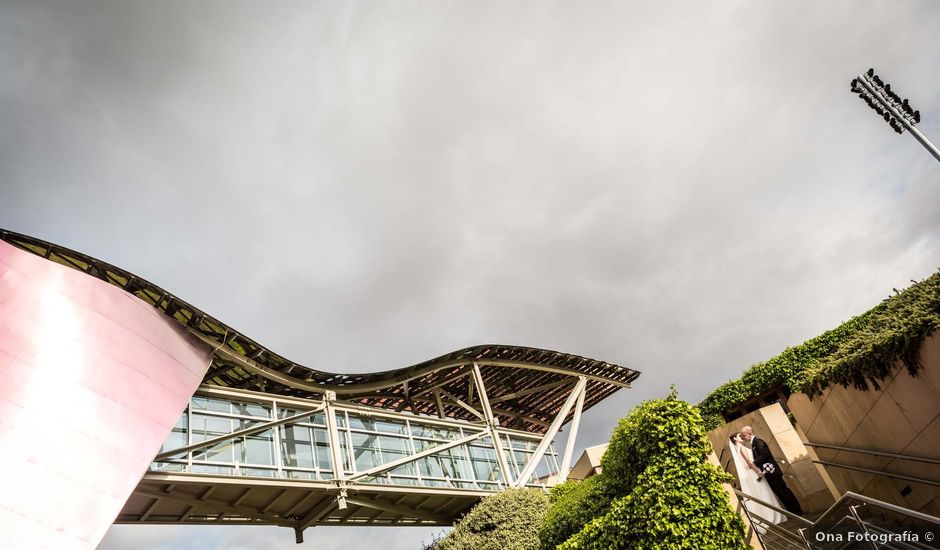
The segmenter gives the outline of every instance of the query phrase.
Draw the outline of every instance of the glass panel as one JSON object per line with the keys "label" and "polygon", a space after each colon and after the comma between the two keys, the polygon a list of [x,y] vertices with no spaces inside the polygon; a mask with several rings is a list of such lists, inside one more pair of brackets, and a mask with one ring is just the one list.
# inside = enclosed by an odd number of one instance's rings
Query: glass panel
{"label": "glass panel", "polygon": [[157,463],[153,463],[151,470],[181,472],[186,469],[186,463],[173,463],[159,462]]}
{"label": "glass panel", "polygon": [[240,415],[262,417],[267,418],[271,418],[271,409],[269,406],[256,403],[246,402],[233,402],[234,413]]}
{"label": "glass panel", "polygon": [[288,470],[284,472],[286,477],[296,479],[316,479],[316,475],[314,472],[300,471]]}
{"label": "glass panel", "polygon": [[[301,419],[296,422],[309,423],[325,426],[325,416],[323,412],[313,414],[311,417],[301,418]],[[278,408],[278,418],[284,418],[301,414],[302,411],[295,409]]]}
{"label": "glass panel", "polygon": [[[383,453],[388,452],[403,454],[406,453],[410,453],[408,439],[386,436],[376,436],[376,440]],[[386,461],[390,461],[387,458]]]}
{"label": "glass panel", "polygon": [[185,412],[179,417],[168,438],[161,448],[161,452],[179,448],[188,445],[188,436],[186,427],[187,419],[187,413]]}
{"label": "glass panel", "polygon": [[273,465],[273,430],[268,430],[259,434],[242,438],[242,463],[254,464]]}
{"label": "glass panel", "polygon": [[[232,420],[228,418],[223,418],[198,414],[194,413],[192,418],[193,426],[194,442],[203,441],[208,438],[233,432],[232,431]],[[203,436],[197,439],[196,435]]]}
{"label": "glass panel", "polygon": [[194,451],[193,458],[196,460],[203,460],[219,462],[233,462],[234,450],[234,446],[231,441],[227,441],[208,448],[201,451]]}
{"label": "glass panel", "polygon": [[[490,450],[471,447],[472,466],[475,477],[478,481],[494,481],[500,478],[498,467],[496,466],[495,453]],[[487,458],[487,455],[492,455],[492,459]],[[489,451],[488,453],[480,451]]]}
{"label": "glass panel", "polygon": [[542,483],[546,480],[548,476],[554,473],[550,467],[549,462],[548,464],[547,456],[543,456],[539,462],[535,470],[534,474],[538,481],[536,482]]}
{"label": "glass panel", "polygon": [[418,481],[416,479],[404,477],[400,477],[392,476],[391,481],[393,484],[400,485],[418,485]]}
{"label": "glass panel", "polygon": [[377,436],[369,434],[362,434],[353,432],[351,436],[356,467],[356,470],[361,472],[382,464],[379,451],[375,445]]}
{"label": "glass panel", "polygon": [[231,406],[229,401],[201,396],[194,396],[192,399],[192,406],[193,410],[207,410],[220,412],[231,413]]}
{"label": "glass panel", "polygon": [[513,460],[519,470],[522,471],[533,453],[526,453],[518,451],[514,451],[512,454]]}
{"label": "glass panel", "polygon": [[404,422],[393,421],[385,419],[377,419],[375,422],[375,429],[381,432],[395,434],[407,434],[407,428]]}
{"label": "glass panel", "polygon": [[288,466],[310,468],[314,467],[313,455],[311,439],[311,428],[295,426],[282,426],[280,434],[282,461],[283,465]]}
{"label": "glass panel", "polygon": [[375,431],[375,423],[373,419],[369,418],[364,418],[354,414],[350,413],[348,414],[349,420],[349,427],[353,429],[358,429],[362,430]]}
{"label": "glass panel", "polygon": [[438,426],[428,425],[421,425],[411,421],[411,429],[412,435],[418,437],[443,440],[452,440],[461,438],[459,431]]}
{"label": "glass panel", "polygon": [[415,464],[412,462],[400,466],[389,471],[392,474],[412,476],[416,476]]}
{"label": "glass panel", "polygon": [[312,431],[314,439],[317,466],[321,469],[332,470],[333,467],[332,462],[328,439],[328,435],[327,430],[315,428]]}
{"label": "glass panel", "polygon": [[198,473],[230,475],[234,475],[234,468],[230,467],[199,464],[194,464],[192,467],[192,471]]}
{"label": "glass panel", "polygon": [[537,447],[537,443],[533,441],[529,440],[521,439],[517,437],[510,437],[511,445],[513,449],[517,449],[533,451]]}
{"label": "glass panel", "polygon": [[240,468],[240,475],[248,476],[263,477],[275,477],[277,472],[272,469],[250,468]]}
{"label": "glass panel", "polygon": [[475,458],[490,460],[496,462],[496,455],[495,451],[490,447],[483,447],[475,445],[471,445],[469,448],[471,457],[477,459]]}

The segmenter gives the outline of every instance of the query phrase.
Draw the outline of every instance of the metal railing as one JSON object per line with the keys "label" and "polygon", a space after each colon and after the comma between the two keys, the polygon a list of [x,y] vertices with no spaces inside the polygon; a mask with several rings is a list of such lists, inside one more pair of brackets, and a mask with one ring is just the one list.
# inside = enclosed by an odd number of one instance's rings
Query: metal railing
{"label": "metal railing", "polygon": [[885,457],[900,460],[922,462],[930,464],[940,465],[940,459],[928,457],[895,453],[848,447],[834,445],[809,442],[805,442],[804,445],[815,448],[821,448],[859,454],[864,454]]}
{"label": "metal railing", "polygon": [[[864,449],[825,444],[807,442],[803,445],[814,448],[834,450],[841,452],[881,457],[896,460],[936,465],[940,465],[940,459],[929,457],[886,452],[868,449]],[[940,487],[940,481],[921,477],[864,467],[831,460],[821,460],[813,459],[813,463],[849,470],[922,484],[934,487]]]}
{"label": "metal railing", "polygon": [[[737,489],[731,488],[735,493],[755,535],[766,550],[805,550],[807,546],[804,539],[797,530],[790,528],[785,524],[797,524],[803,527],[813,526],[813,522],[777,506],[751,496]],[[788,520],[779,524],[773,523],[754,513],[747,507],[747,502],[753,502],[783,515]]]}
{"label": "metal railing", "polygon": [[[798,549],[821,550],[831,550],[853,548],[923,550],[940,548],[940,543],[935,536],[940,536],[940,518],[851,492],[846,492],[815,521],[811,521],[733,488],[740,501],[751,526],[764,548],[768,550],[794,550]],[[749,511],[746,502],[754,502],[785,516],[788,521],[775,524]]]}

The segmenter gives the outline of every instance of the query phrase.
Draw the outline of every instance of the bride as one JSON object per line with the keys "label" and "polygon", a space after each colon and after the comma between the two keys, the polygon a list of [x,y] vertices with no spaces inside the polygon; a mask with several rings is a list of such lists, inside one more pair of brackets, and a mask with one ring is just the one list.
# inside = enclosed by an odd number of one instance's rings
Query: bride
{"label": "bride", "polygon": [[[753,457],[751,449],[745,446],[742,434],[738,432],[730,436],[729,443],[741,488],[741,492],[779,508],[784,507],[769,485],[762,477],[762,472],[753,463]],[[770,523],[778,524],[786,520],[786,516],[756,502],[748,500],[745,504],[749,513],[757,516]],[[758,529],[761,533],[764,529]]]}

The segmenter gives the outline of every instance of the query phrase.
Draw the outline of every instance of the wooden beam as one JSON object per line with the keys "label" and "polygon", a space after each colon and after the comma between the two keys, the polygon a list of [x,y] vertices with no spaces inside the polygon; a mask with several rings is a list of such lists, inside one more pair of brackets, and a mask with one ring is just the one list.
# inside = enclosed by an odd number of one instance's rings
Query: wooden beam
{"label": "wooden beam", "polygon": [[467,410],[482,420],[485,420],[485,415],[459,398],[449,393],[442,389],[438,389],[439,393],[444,397],[456,404]]}
{"label": "wooden beam", "polygon": [[493,404],[522,397],[558,387],[558,386],[569,385],[573,388],[577,382],[570,379],[564,379],[562,380],[553,382],[526,389],[492,398],[489,400]]}

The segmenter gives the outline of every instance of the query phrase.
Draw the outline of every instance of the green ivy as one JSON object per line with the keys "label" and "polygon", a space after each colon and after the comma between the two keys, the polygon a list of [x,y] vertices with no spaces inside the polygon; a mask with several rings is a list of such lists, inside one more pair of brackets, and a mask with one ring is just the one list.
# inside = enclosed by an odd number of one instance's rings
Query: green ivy
{"label": "green ivy", "polygon": [[688,403],[677,399],[674,391],[667,399],[644,402],[619,422],[601,462],[603,472],[582,482],[566,483],[553,490],[553,502],[540,531],[543,549],[558,547],[565,550],[635,548],[662,549],[745,549],[743,523],[729,506],[728,495],[720,484],[730,477],[706,461],[710,449],[699,410]]}
{"label": "green ivy", "polygon": [[921,368],[918,353],[925,338],[940,327],[940,272],[889,298],[865,313],[796,347],[788,348],[772,359],[752,366],[737,380],[729,381],[708,395],[699,405],[709,429],[723,424],[721,413],[732,409],[747,400],[775,387],[782,387],[791,392],[803,392],[812,397],[820,394],[831,385],[853,386],[859,389],[879,388],[879,384],[890,375],[893,365],[899,360],[914,377]]}
{"label": "green ivy", "polygon": [[461,519],[450,533],[432,544],[433,550],[538,550],[540,546],[538,531],[549,504],[549,495],[538,489],[509,489],[484,498]]}
{"label": "green ivy", "polygon": [[725,478],[720,470],[702,460],[691,460],[675,457],[663,457],[652,461],[638,477],[634,489],[626,496],[614,501],[608,513],[595,519],[580,532],[558,548],[564,550],[587,549],[612,549],[729,550],[750,548],[744,543],[744,528],[742,522],[729,506],[727,494],[720,484]]}
{"label": "green ivy", "polygon": [[582,481],[571,480],[557,486],[550,491],[551,505],[545,515],[539,534],[542,549],[553,549],[578,532],[595,517],[602,515],[608,510],[612,499],[612,492],[607,483],[607,476],[600,474],[588,478]]}

